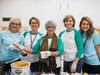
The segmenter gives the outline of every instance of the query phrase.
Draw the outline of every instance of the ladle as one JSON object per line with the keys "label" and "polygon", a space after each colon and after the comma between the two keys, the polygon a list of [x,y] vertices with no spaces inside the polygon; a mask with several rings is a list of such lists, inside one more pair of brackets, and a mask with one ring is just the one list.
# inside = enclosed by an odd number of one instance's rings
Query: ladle
{"label": "ladle", "polygon": [[29,54],[26,52],[22,52],[22,50],[17,46],[19,45],[12,44],[18,48],[23,56],[27,56]]}

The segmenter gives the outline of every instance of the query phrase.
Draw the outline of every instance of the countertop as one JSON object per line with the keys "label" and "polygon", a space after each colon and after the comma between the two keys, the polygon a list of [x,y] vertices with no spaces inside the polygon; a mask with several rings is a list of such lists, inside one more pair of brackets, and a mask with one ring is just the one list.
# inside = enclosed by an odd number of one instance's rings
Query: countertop
{"label": "countertop", "polygon": [[[37,75],[38,73],[42,73],[40,72],[31,72],[30,75]],[[5,72],[5,75],[11,75],[10,72]],[[46,74],[50,73],[51,72],[46,72]],[[56,75],[58,75],[57,73]],[[60,73],[59,75],[61,75]]]}
{"label": "countertop", "polygon": [[[31,72],[30,75],[37,75],[38,73],[42,73],[40,72]],[[11,75],[10,72],[5,72],[6,74],[4,75]],[[100,75],[100,74],[87,74],[90,75]],[[46,74],[50,73],[51,72],[46,72]],[[57,73],[56,75],[58,75]],[[61,75],[60,73],[59,75]],[[70,73],[69,75],[71,75]],[[81,73],[81,75],[82,75],[82,74]]]}

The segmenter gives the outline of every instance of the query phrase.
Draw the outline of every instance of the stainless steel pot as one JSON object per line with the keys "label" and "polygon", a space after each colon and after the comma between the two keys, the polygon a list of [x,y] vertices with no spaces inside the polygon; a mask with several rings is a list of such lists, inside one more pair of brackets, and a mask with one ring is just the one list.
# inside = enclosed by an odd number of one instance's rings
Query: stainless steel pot
{"label": "stainless steel pot", "polygon": [[0,75],[5,75],[5,61],[0,60]]}

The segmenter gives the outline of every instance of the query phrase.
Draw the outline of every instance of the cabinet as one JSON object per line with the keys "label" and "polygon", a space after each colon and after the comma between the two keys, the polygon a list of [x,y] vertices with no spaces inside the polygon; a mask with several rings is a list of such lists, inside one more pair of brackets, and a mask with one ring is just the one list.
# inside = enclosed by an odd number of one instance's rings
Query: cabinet
{"label": "cabinet", "polygon": [[99,34],[100,37],[100,29],[96,29],[96,30]]}

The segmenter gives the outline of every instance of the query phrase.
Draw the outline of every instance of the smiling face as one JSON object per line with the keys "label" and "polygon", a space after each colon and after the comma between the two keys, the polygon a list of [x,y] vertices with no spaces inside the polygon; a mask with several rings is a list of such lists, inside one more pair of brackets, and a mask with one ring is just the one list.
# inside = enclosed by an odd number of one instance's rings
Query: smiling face
{"label": "smiling face", "polygon": [[72,19],[72,18],[67,19],[69,20],[65,20],[65,23],[64,23],[67,29],[68,30],[72,30],[73,29],[73,25],[74,23]]}
{"label": "smiling face", "polygon": [[30,25],[30,26],[32,30],[36,30],[37,32],[38,26],[38,22],[34,19],[32,19]]}
{"label": "smiling face", "polygon": [[84,33],[85,31],[85,33],[90,29],[90,25],[89,22],[87,20],[83,20],[81,26],[81,27]]}
{"label": "smiling face", "polygon": [[55,31],[55,27],[51,25],[50,24],[47,28],[47,31],[48,35],[53,35]]}
{"label": "smiling face", "polygon": [[16,33],[18,30],[20,26],[19,20],[16,19],[12,21],[10,25],[10,28],[12,29],[10,29],[12,33]]}

